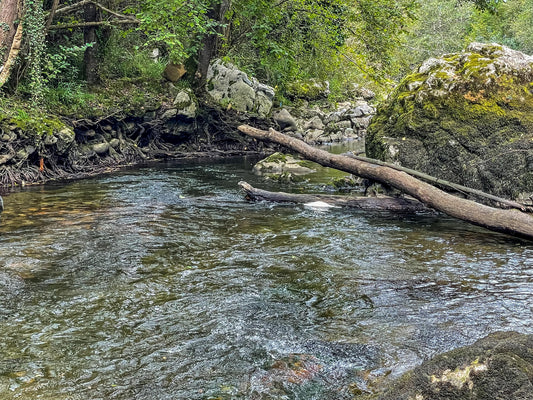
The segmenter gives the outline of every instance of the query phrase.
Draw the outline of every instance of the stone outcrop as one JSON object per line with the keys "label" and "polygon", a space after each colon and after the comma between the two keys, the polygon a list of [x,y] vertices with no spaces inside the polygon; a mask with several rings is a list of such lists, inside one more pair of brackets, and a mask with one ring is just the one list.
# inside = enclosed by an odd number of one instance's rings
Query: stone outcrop
{"label": "stone outcrop", "polygon": [[427,60],[413,73],[405,78],[373,119],[366,138],[367,156],[394,162],[413,169],[419,170],[440,178],[504,197],[522,200],[527,199],[533,192],[533,57],[496,44],[472,43],[464,52]]}
{"label": "stone outcrop", "polygon": [[285,108],[273,114],[274,121],[278,123],[280,129],[284,132],[304,140],[308,143],[317,144],[336,142],[349,139],[354,140],[360,140],[365,137],[367,128],[375,112],[375,108],[370,105],[366,100],[361,98],[353,102],[349,102],[339,103],[334,110],[322,109],[318,106],[310,108],[305,107],[291,108]]}
{"label": "stone outcrop", "polygon": [[533,398],[533,335],[527,335],[514,332],[497,332],[477,341],[472,345],[457,349],[437,356],[402,376],[386,390],[384,394],[369,397],[375,400],[496,400],[504,399],[528,400]]}
{"label": "stone outcrop", "polygon": [[233,65],[229,63],[225,63],[220,60],[217,60],[210,65],[207,75],[207,89],[208,93],[217,104],[224,108],[229,108],[243,112],[254,113],[262,117],[265,117],[270,114],[272,107],[275,93],[273,88],[261,83],[256,79],[239,70]]}

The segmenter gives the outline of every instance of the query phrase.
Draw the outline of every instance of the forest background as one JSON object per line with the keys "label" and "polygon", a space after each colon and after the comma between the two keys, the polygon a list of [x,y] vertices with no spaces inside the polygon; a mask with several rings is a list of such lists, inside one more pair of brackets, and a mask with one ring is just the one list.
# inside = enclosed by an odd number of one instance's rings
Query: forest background
{"label": "forest background", "polygon": [[191,87],[201,93],[205,85],[206,66],[215,58],[222,58],[267,84],[276,87],[277,102],[288,103],[287,88],[294,82],[312,78],[329,81],[331,91],[330,101],[340,101],[348,97],[355,84],[369,86],[384,97],[406,73],[427,58],[461,50],[471,41],[496,42],[529,54],[533,54],[533,0],[353,0],[149,0],[138,2],[127,0],[78,1],[62,0],[1,0],[0,5],[0,56],[2,60],[0,106],[3,112],[24,119],[37,110],[64,115],[78,115],[99,110],[104,113],[126,101],[146,101],[146,95],[159,96],[163,70],[168,63],[184,64],[188,72],[178,85]]}

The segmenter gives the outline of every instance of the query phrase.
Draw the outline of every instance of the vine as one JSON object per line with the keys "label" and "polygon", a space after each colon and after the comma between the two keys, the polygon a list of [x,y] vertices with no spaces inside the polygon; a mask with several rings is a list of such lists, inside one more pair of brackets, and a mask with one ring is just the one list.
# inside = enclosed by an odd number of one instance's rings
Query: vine
{"label": "vine", "polygon": [[26,0],[26,10],[23,23],[28,47],[29,86],[31,95],[31,101],[33,106],[41,106],[43,102],[44,96],[45,80],[42,71],[42,67],[45,55],[45,17],[43,9],[43,2],[38,0]]}

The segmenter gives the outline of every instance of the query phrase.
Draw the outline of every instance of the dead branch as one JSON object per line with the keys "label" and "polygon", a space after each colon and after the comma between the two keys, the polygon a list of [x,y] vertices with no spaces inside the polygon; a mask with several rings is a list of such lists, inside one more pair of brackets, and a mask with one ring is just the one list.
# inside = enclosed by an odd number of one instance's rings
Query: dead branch
{"label": "dead branch", "polygon": [[251,200],[266,201],[289,203],[310,203],[320,201],[336,207],[346,207],[370,211],[386,211],[402,213],[433,213],[436,212],[416,200],[398,197],[399,198],[386,196],[380,197],[347,196],[337,195],[315,194],[297,194],[281,192],[272,192],[252,187],[251,185],[241,180],[238,184],[246,194],[247,199]]}
{"label": "dead branch", "polygon": [[297,152],[305,158],[326,166],[347,172],[391,186],[417,199],[429,207],[461,220],[498,232],[533,240],[533,217],[525,213],[513,209],[505,210],[493,208],[470,200],[457,197],[443,191],[406,173],[386,166],[382,166],[340,155],[331,154],[326,151],[314,148],[302,141],[280,133],[272,129],[264,131],[246,125],[242,125],[237,128],[242,132],[256,139],[271,141],[279,144]]}

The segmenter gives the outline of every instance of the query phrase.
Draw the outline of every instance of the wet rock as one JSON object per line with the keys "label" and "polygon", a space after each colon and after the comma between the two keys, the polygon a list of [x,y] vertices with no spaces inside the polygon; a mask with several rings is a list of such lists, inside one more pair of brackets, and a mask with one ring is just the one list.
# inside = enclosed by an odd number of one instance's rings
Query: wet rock
{"label": "wet rock", "polygon": [[217,60],[210,65],[207,76],[207,85],[208,93],[214,101],[224,108],[230,107],[236,111],[256,113],[261,116],[266,116],[270,113],[275,92],[273,88],[260,83],[254,78],[249,77],[247,74],[239,70],[233,65],[229,63],[224,63],[220,60]]}
{"label": "wet rock", "polygon": [[368,156],[394,162],[429,174],[437,177],[507,198],[517,198],[519,193],[533,193],[533,170],[529,167],[528,156],[532,151],[533,131],[533,57],[496,44],[472,43],[464,52],[427,60],[418,69],[404,79],[372,120],[366,140],[366,149]]}
{"label": "wet rock", "polygon": [[313,165],[308,161],[306,161],[287,155],[278,152],[258,162],[253,168],[254,173],[262,175],[269,174],[275,174],[288,173],[300,175],[316,172],[309,166]]}
{"label": "wet rock", "polygon": [[533,399],[533,335],[527,335],[514,332],[497,332],[477,341],[472,345],[457,349],[437,356],[404,375],[395,382],[382,394],[372,398],[383,400],[499,400],[503,399],[524,400]]}

